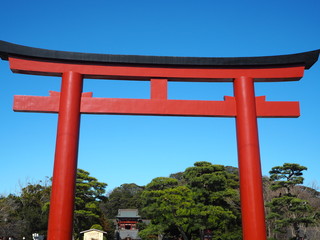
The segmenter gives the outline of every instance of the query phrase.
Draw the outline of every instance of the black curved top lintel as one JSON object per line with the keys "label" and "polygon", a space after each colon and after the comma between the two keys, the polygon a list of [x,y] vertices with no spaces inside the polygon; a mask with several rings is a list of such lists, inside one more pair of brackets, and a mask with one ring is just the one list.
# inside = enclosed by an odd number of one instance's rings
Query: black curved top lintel
{"label": "black curved top lintel", "polygon": [[103,64],[135,64],[181,66],[192,66],[199,67],[201,66],[227,68],[233,67],[238,68],[254,67],[256,68],[272,66],[275,67],[295,65],[301,65],[308,69],[318,60],[320,49],[301,53],[284,55],[257,57],[188,57],[151,56],[133,55],[124,55],[102,54],[85,53],[49,50],[45,49],[29,47],[0,40],[0,56],[2,60],[8,60],[9,57],[21,57],[32,58],[55,61],[80,62]]}

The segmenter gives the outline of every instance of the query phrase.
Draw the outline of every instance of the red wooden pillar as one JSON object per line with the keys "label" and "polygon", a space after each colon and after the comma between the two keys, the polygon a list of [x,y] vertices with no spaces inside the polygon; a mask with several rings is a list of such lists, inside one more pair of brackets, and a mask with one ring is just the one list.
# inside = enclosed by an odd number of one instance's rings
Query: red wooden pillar
{"label": "red wooden pillar", "polygon": [[236,107],[237,111],[236,118],[238,152],[240,183],[242,222],[243,236],[244,240],[266,240],[266,231],[264,207],[262,182],[260,160],[260,155],[258,135],[257,120],[254,87],[254,82],[252,78],[248,77],[239,77],[234,80],[234,92],[236,100]]}
{"label": "red wooden pillar", "polygon": [[62,74],[62,80],[60,100],[56,146],[52,187],[48,228],[48,240],[72,240],[73,224],[73,218],[76,176],[79,134],[80,116],[80,108],[83,79],[81,74],[74,72],[66,72]]}

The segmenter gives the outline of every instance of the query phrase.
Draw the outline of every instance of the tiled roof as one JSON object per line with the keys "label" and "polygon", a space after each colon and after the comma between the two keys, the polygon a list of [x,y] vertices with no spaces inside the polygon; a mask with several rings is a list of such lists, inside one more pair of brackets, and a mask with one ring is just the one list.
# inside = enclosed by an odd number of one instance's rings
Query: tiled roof
{"label": "tiled roof", "polygon": [[117,218],[140,218],[140,216],[138,214],[138,209],[119,209],[118,212]]}

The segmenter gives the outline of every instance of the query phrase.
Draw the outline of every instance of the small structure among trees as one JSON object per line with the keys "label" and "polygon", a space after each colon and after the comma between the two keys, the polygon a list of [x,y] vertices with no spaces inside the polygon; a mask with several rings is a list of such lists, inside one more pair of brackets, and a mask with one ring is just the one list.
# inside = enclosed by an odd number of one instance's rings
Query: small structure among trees
{"label": "small structure among trees", "polygon": [[138,222],[141,222],[141,218],[138,214],[138,209],[119,209],[118,211],[118,215],[116,216],[116,220],[117,222],[115,234],[116,234],[116,240],[121,240],[125,239],[128,240],[141,239],[138,235],[138,231],[139,231],[137,227]]}
{"label": "small structure among trees", "polygon": [[104,238],[103,239],[104,234],[108,234],[107,233],[101,230],[95,229],[88,229],[90,230],[82,231],[81,234],[84,234],[83,240],[103,240]]}

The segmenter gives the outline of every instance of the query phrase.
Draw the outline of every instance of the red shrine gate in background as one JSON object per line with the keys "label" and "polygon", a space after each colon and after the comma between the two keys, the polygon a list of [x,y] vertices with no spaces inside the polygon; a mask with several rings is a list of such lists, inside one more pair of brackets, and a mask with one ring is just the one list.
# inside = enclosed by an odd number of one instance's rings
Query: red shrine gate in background
{"label": "red shrine gate in background", "polygon": [[[304,70],[309,68],[317,61],[320,50],[296,54],[264,57],[212,58],[145,56],[96,54],[56,51],[28,47],[0,41],[0,55],[3,60],[8,60],[12,71],[16,73],[62,77],[61,92],[51,92],[49,97],[35,96],[14,96],[14,111],[58,113],[58,125],[48,229],[48,240],[72,240],[74,199],[80,120],[80,114],[116,114],[141,115],[186,116],[225,117],[235,117],[236,121],[239,172],[240,176],[240,190],[243,236],[244,240],[266,240],[266,231],[259,146],[257,122],[257,117],[299,117],[299,102],[267,102],[264,97],[255,97],[254,82],[269,82],[298,80],[303,77]],[[151,81],[151,99],[94,98],[91,93],[82,93],[83,79],[138,80]],[[233,82],[234,92],[234,97],[225,97],[224,101],[176,100],[167,99],[167,87],[168,81],[203,82]]]}

